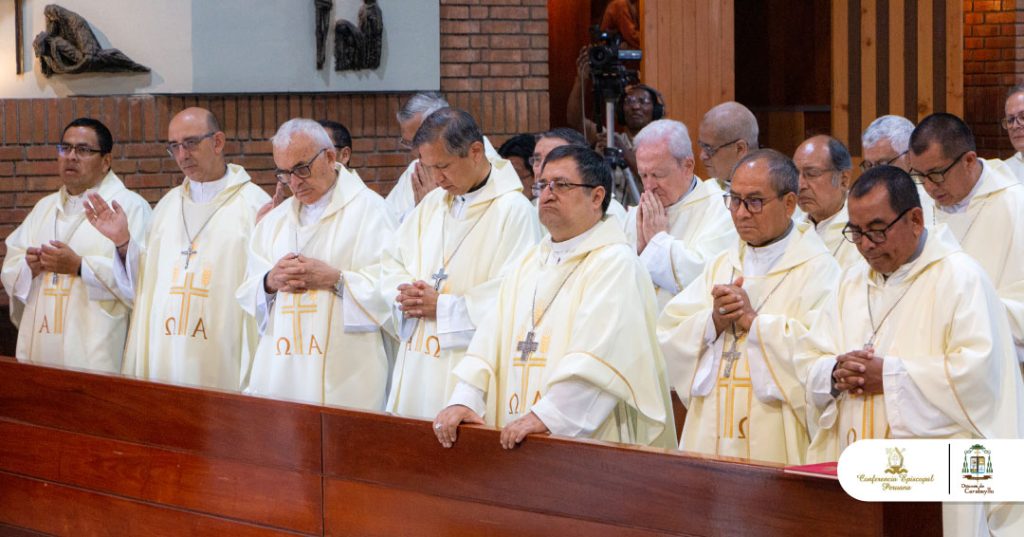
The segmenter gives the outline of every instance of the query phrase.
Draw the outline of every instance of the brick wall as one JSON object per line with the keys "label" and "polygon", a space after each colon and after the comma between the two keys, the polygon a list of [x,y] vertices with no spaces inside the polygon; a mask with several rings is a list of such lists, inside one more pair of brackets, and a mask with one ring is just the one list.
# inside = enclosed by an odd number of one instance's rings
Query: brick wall
{"label": "brick wall", "polygon": [[[352,164],[371,187],[385,195],[408,162],[408,154],[397,147],[399,132],[394,113],[409,94],[381,93],[376,94],[224,95],[85,97],[50,99],[0,100],[0,240],[6,238],[39,199],[59,187],[53,144],[58,143],[63,126],[77,116],[92,116],[101,119],[112,131],[116,140],[114,170],[132,187],[153,203],[182,180],[179,169],[163,149],[170,116],[189,105],[209,108],[220,118],[229,141],[227,151],[231,161],[246,167],[259,185],[273,185],[271,148],[268,139],[282,122],[296,116],[337,119],[346,125],[354,136]],[[441,89],[453,106],[466,109],[475,116],[496,145],[515,133],[546,130],[549,116],[548,73],[547,0],[441,0]],[[0,244],[0,256],[7,250]]]}
{"label": "brick wall", "polygon": [[964,114],[974,133],[981,156],[1004,158],[1013,154],[1014,150],[999,123],[1004,116],[1005,95],[1009,87],[1024,79],[1024,1],[1018,0],[964,1],[965,24],[964,31]]}

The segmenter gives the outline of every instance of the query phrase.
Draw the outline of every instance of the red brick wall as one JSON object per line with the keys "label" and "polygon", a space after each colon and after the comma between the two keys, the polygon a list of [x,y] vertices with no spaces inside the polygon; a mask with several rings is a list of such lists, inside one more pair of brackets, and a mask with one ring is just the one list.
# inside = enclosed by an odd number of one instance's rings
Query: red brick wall
{"label": "red brick wall", "polygon": [[[0,100],[0,241],[21,222],[31,207],[43,196],[59,188],[53,144],[58,143],[63,126],[77,116],[99,117],[112,131],[116,141],[114,169],[129,185],[153,203],[182,180],[179,169],[163,148],[170,116],[185,107],[196,105],[211,109],[221,121],[229,141],[227,150],[231,161],[246,167],[260,185],[273,185],[271,147],[267,140],[282,122],[296,116],[337,119],[350,129],[355,143],[352,164],[371,187],[385,195],[409,160],[407,154],[397,147],[399,131],[394,115],[409,93],[381,93],[377,94],[229,95],[86,97],[51,99]],[[441,88],[452,105],[466,109],[477,118],[486,134],[497,144],[516,133],[547,130],[549,114],[548,73],[547,0],[441,0]],[[0,256],[7,250],[0,244]]]}
{"label": "red brick wall", "polygon": [[1019,0],[964,1],[965,24],[964,31],[964,114],[974,133],[981,156],[1003,158],[1012,155],[1014,151],[999,123],[1003,117],[1006,91],[1017,82],[1024,80],[1024,4]]}

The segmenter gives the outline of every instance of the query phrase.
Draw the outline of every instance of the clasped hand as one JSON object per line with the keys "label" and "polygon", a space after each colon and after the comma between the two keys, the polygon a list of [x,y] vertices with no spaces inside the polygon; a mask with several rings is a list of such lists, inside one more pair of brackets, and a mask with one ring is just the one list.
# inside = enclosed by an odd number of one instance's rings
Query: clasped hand
{"label": "clasped hand", "polygon": [[399,285],[397,289],[399,293],[395,299],[406,317],[415,318],[437,318],[437,302],[439,294],[433,287],[422,280],[418,280],[412,283]]}
{"label": "clasped hand", "polygon": [[340,271],[319,260],[306,257],[300,254],[290,253],[281,258],[267,274],[265,281],[265,290],[270,293],[281,291],[295,293],[301,293],[308,290],[323,289],[332,289],[340,277]]}
{"label": "clasped hand", "polygon": [[751,304],[748,296],[743,287],[743,277],[739,276],[732,284],[723,284],[715,285],[712,289],[713,304],[712,311],[712,319],[716,329],[716,333],[720,334],[727,328],[734,325],[739,331],[748,332],[757,314]]}

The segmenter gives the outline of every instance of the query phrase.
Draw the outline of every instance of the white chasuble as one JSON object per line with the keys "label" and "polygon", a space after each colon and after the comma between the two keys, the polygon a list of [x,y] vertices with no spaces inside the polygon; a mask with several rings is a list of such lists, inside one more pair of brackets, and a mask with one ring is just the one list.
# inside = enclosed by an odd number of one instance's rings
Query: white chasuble
{"label": "white chasuble", "polygon": [[[674,388],[688,410],[680,444],[680,450],[790,464],[801,464],[810,439],[807,430],[804,388],[793,360],[812,323],[834,294],[840,277],[839,267],[809,223],[795,223],[780,258],[761,275],[744,274],[744,259],[756,253],[741,241],[706,265],[704,272],[666,306],[658,322],[658,336]],[[743,287],[758,314],[747,334],[727,328],[717,336],[712,321],[712,286],[719,284],[731,284],[739,275],[744,277]]]}
{"label": "white chasuble", "polygon": [[[399,227],[393,240],[382,256],[383,271],[381,289],[385,298],[392,304],[400,284],[421,280],[430,284],[438,283],[441,297],[453,297],[468,314],[467,326],[456,328],[471,332],[493,310],[501,277],[526,250],[536,244],[539,234],[536,210],[522,194],[522,183],[508,160],[490,160],[492,167],[489,177],[457,218],[450,213],[454,199],[444,189],[436,189],[427,195]],[[393,314],[400,340],[387,406],[388,411],[405,416],[431,419],[442,409],[453,391],[457,379],[450,372],[464,353],[469,338],[440,334],[437,319],[404,319],[397,307]],[[435,278],[444,266],[443,279]]]}
{"label": "white chasuble", "polygon": [[[262,314],[267,317],[244,392],[250,394],[379,411],[384,407],[388,368],[380,327],[390,317],[390,303],[379,291],[380,255],[395,226],[394,220],[383,199],[364,184],[357,174],[338,165],[337,185],[326,195],[331,199],[318,220],[303,227],[299,220],[301,204],[294,196],[270,212],[257,226],[251,242],[247,280],[238,290],[237,296],[242,307],[260,322]],[[322,261],[342,272],[343,286],[340,298],[332,289],[319,289],[301,293],[278,291],[268,314],[258,311],[259,296],[264,295],[264,277],[282,257],[292,253]]]}
{"label": "white chasuble", "polygon": [[[949,229],[941,225],[930,231],[921,254],[885,279],[865,264],[846,273],[835,302],[813,327],[809,345],[797,360],[807,372],[809,416],[817,427],[808,454],[808,462],[836,461],[847,445],[864,438],[1017,438],[1024,432],[1022,383],[1009,327],[1001,302],[982,268],[962,250]],[[883,394],[853,395],[843,391],[836,399],[829,394],[836,355],[860,349],[873,339],[875,354],[883,358]],[[972,535],[980,510],[966,509],[973,504],[944,504],[946,535]],[[990,504],[988,518],[995,535],[1020,535],[995,531],[1006,524],[1003,512],[1010,504]],[[1016,523],[1024,523],[1019,514]]]}
{"label": "white chasuble", "polygon": [[500,427],[527,414],[558,383],[581,382],[612,395],[618,402],[593,433],[595,439],[675,448],[674,427],[665,366],[655,336],[656,302],[649,276],[628,244],[617,219],[609,215],[560,263],[551,262],[552,249],[549,235],[523,257],[515,270],[502,283],[494,313],[478,330],[466,354],[454,371],[459,379],[487,393],[484,417],[490,425]]}
{"label": "white chasuble", "polygon": [[940,209],[936,211],[937,222],[947,225],[966,253],[974,258],[986,271],[1004,305],[1009,318],[1016,346],[1018,359],[1024,361],[1024,261],[1024,187],[1000,161],[982,161],[983,172],[965,210],[955,211]]}
{"label": "white chasuble", "polygon": [[[639,256],[655,284],[659,312],[677,294],[702,273],[706,263],[734,244],[737,237],[731,218],[722,200],[723,193],[715,180],[703,181],[695,177],[696,185],[683,198],[667,208],[669,229],[667,233],[658,233]],[[630,207],[625,230],[629,242],[635,249],[637,242],[637,207]]]}
{"label": "white chasuble", "polygon": [[[114,276],[112,257],[115,246],[86,221],[81,199],[71,201],[64,187],[40,200],[19,227],[6,238],[7,252],[3,265],[2,281],[10,296],[11,320],[19,327],[16,356],[19,360],[42,364],[116,373],[120,371],[131,310],[131,299],[120,292]],[[82,258],[82,276],[44,272],[33,278],[25,260],[26,248],[48,244],[52,240],[63,242]],[[114,172],[109,172],[94,189],[108,203],[115,201],[124,209],[132,234],[142,234],[152,212],[148,203],[139,195],[128,190]]]}
{"label": "white chasuble", "polygon": [[244,280],[248,245],[255,223],[256,211],[271,199],[261,188],[253,184],[243,168],[230,163],[226,187],[207,203],[195,204],[189,196],[187,180],[164,196],[155,208],[149,232],[140,242],[133,239],[131,247],[140,247],[135,284],[135,311],[125,354],[124,373],[148,380],[237,391],[255,348],[256,335],[254,320],[242,310],[235,298],[235,291]]}
{"label": "white chasuble", "polygon": [[855,244],[846,240],[842,233],[849,220],[846,203],[836,214],[814,225],[807,216],[807,222],[814,226],[815,230],[842,270],[845,270],[864,261]]}
{"label": "white chasuble", "polygon": [[1021,152],[1017,152],[1012,156],[1002,161],[1003,164],[1009,172],[1011,172],[1016,179],[1021,182],[1024,182],[1024,156]]}

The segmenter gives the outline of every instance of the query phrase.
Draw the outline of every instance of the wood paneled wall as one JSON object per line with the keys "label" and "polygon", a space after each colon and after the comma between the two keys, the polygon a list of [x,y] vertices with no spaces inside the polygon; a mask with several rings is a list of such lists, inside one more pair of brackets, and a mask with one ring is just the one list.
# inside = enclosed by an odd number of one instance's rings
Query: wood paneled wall
{"label": "wood paneled wall", "polygon": [[929,114],[940,111],[963,115],[963,3],[959,0],[832,0],[832,134],[849,145],[853,155],[861,155],[860,135],[874,118],[887,114],[902,115],[915,122]]}
{"label": "wood paneled wall", "polygon": [[734,0],[708,0],[690,1],[668,0],[642,0],[642,19],[644,55],[642,77],[645,83],[661,91],[665,100],[667,117],[686,123],[695,145],[699,125],[704,113],[714,105],[734,99],[735,89],[734,31]]}

